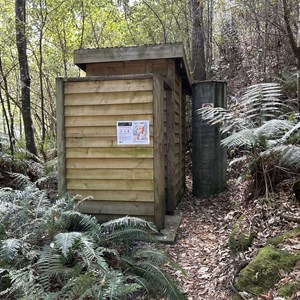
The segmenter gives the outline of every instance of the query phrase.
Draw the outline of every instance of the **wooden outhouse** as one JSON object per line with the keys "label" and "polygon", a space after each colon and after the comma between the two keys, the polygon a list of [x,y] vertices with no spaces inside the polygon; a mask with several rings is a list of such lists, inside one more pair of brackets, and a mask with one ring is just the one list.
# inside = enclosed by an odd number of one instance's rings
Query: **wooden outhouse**
{"label": "wooden outhouse", "polygon": [[183,193],[185,185],[184,163],[185,159],[185,96],[191,93],[190,79],[183,44],[166,44],[164,45],[154,45],[97,49],[83,49],[74,51],[74,63],[86,73],[86,77],[57,79],[57,112],[59,175],[59,193],[79,194],[83,196],[92,196],[93,199],[85,201],[81,208],[82,212],[96,215],[101,221],[126,215],[141,217],[154,222],[158,229],[163,229],[165,224],[165,214],[173,213]]}

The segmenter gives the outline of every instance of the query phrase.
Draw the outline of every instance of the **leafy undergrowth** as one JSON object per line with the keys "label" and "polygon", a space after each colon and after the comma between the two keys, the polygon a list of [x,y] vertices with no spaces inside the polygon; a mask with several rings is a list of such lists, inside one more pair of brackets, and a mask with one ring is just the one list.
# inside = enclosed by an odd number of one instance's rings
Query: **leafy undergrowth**
{"label": "leafy undergrowth", "polygon": [[[280,278],[273,288],[257,296],[242,290],[238,291],[235,286],[240,273],[266,244],[270,239],[281,235],[297,227],[300,221],[299,206],[292,191],[292,186],[295,179],[291,178],[281,182],[267,198],[261,198],[250,201],[246,201],[250,183],[246,181],[238,183],[235,177],[230,171],[227,190],[220,194],[202,199],[198,199],[192,195],[192,177],[187,175],[187,189],[183,200],[180,205],[179,209],[182,216],[182,221],[175,244],[166,246],[167,251],[180,265],[186,272],[185,276],[179,273],[175,274],[186,292],[189,300],[234,299],[234,294],[240,291],[240,299],[262,299],[277,300],[288,299],[292,300],[300,298],[299,280],[300,276],[300,263],[296,263],[292,271],[279,270]],[[234,225],[242,215],[247,219],[251,232],[255,232],[255,238],[252,244],[247,250],[236,252],[230,250],[229,243],[229,237]],[[299,234],[283,241],[275,247],[293,253],[300,250]],[[288,289],[290,296],[284,296],[283,289]]]}

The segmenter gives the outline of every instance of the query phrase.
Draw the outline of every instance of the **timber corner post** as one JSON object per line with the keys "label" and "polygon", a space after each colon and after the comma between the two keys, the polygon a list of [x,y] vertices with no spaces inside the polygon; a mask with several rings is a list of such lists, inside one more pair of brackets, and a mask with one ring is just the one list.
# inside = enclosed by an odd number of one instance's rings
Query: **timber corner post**
{"label": "timber corner post", "polygon": [[227,107],[227,86],[226,82],[218,81],[204,81],[202,82],[195,82],[193,85],[193,114],[192,118],[193,128],[192,138],[193,142],[193,168],[193,195],[199,197],[203,197],[216,194],[222,192],[226,186],[226,151],[220,144],[222,137],[218,125],[210,125],[204,120],[202,118],[198,111],[200,108],[207,107]]}
{"label": "timber corner post", "polygon": [[154,138],[153,147],[154,147],[153,152],[154,186],[154,222],[156,226],[159,230],[163,229],[165,225],[165,195],[164,176],[165,178],[164,169],[164,111],[163,102],[159,100],[163,99],[164,94],[163,77],[159,74],[154,74],[153,77],[153,124],[154,128],[153,133],[153,140]]}
{"label": "timber corner post", "polygon": [[64,110],[64,78],[56,78],[56,100],[57,132],[57,139],[58,161],[58,196],[61,197],[65,195],[66,191],[66,168],[65,137],[65,133]]}

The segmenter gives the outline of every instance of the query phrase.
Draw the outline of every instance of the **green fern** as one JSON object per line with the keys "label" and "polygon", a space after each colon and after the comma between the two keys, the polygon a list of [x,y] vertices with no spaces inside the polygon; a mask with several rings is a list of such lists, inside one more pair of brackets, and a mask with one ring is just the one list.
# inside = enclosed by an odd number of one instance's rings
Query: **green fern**
{"label": "green fern", "polygon": [[68,254],[71,249],[77,241],[81,238],[82,234],[83,233],[77,232],[64,232],[66,233],[61,233],[57,234],[54,238],[54,241],[59,249],[60,249],[64,257],[67,257]]}
{"label": "green fern", "polygon": [[0,258],[4,260],[11,261],[16,257],[19,250],[22,244],[22,242],[18,239],[11,238],[11,239],[2,240],[0,244],[1,245],[0,252]]}

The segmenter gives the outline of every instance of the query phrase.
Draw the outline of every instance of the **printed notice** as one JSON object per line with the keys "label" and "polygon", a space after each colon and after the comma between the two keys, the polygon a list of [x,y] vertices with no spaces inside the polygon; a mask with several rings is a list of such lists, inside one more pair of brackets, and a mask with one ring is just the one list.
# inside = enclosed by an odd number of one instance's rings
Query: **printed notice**
{"label": "printed notice", "polygon": [[149,121],[117,121],[117,141],[118,145],[127,145],[146,144],[150,144],[149,125]]}

